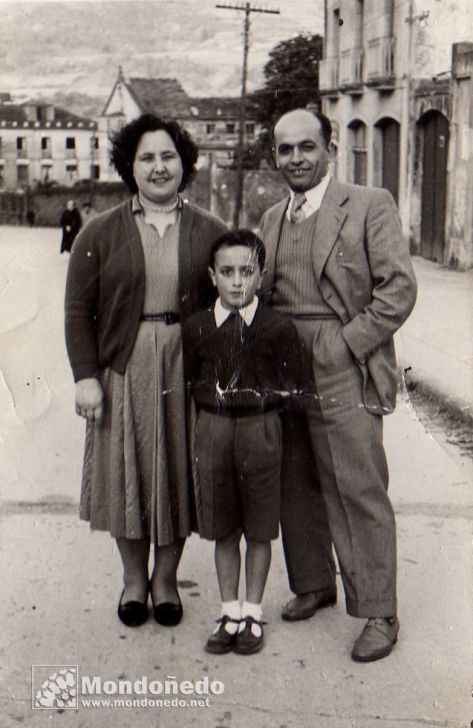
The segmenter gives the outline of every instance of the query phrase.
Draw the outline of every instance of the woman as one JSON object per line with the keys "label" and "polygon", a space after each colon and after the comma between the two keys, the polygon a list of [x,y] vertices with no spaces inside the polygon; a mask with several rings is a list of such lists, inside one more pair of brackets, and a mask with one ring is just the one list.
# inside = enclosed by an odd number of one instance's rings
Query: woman
{"label": "woman", "polygon": [[[150,592],[155,620],[164,625],[176,625],[182,617],[182,606],[177,589],[176,574],[186,536],[191,531],[191,515],[186,430],[186,405],[181,348],[181,323],[199,308],[208,305],[214,295],[207,271],[211,243],[226,230],[222,222],[178,196],[194,174],[198,151],[187,132],[175,122],[168,122],[146,114],[124,127],[112,140],[112,162],[133,195],[132,199],[92,219],[76,239],[71,257],[66,288],[66,344],[76,384],[76,412],[87,419],[87,425],[80,513],[93,529],[108,530],[116,540],[123,564],[124,586],[118,607],[118,616],[127,626],[138,626],[148,618],[147,601]],[[150,543],[154,543],[154,568],[149,578],[148,565]]]}
{"label": "woman", "polygon": [[60,223],[62,230],[62,236],[60,253],[71,251],[74,241],[82,225],[81,215],[75,205],[74,200],[68,200],[65,208],[61,216]]}

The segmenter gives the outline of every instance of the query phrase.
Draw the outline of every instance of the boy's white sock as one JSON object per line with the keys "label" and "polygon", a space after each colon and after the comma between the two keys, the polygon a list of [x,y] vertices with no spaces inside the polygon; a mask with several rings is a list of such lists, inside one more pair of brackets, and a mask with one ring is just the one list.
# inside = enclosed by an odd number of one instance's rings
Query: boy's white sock
{"label": "boy's white sock", "polygon": [[[234,620],[239,621],[241,618],[241,608],[240,604],[238,600],[223,602],[221,604],[221,616],[227,616]],[[234,634],[237,632],[239,625],[235,622],[228,622],[225,626],[225,630],[230,634]],[[215,630],[218,631],[219,627]]]}
{"label": "boy's white sock", "polygon": [[241,617],[243,618],[247,616],[250,616],[257,621],[262,621],[262,607],[261,603],[255,604],[257,603],[251,603],[247,601],[244,601],[241,608]]}
{"label": "boy's white sock", "polygon": [[[255,621],[261,622],[263,614],[262,609],[261,603],[257,604],[244,601],[241,610],[241,615],[243,620],[247,616],[252,617]],[[251,630],[256,637],[260,637],[262,633],[261,626],[252,623]],[[239,630],[243,631],[245,623],[241,622]]]}

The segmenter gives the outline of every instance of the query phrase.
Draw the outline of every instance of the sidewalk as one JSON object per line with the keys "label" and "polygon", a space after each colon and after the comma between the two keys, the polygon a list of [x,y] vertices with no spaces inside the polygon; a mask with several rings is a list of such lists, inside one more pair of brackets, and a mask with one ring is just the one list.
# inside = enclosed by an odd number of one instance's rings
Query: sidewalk
{"label": "sidewalk", "polygon": [[462,272],[453,271],[419,257],[414,257],[413,261],[418,281],[418,298],[413,313],[397,335],[396,344],[400,365],[405,369],[411,367],[406,374],[407,383],[414,383],[466,418],[473,418],[473,270]]}

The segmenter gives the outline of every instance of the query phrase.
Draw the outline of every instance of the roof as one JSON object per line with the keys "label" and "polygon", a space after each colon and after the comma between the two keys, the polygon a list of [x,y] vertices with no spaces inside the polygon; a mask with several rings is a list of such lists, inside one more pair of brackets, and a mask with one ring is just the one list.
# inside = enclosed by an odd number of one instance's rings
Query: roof
{"label": "roof", "polygon": [[[23,104],[0,103],[0,126],[5,127],[38,128],[72,128],[97,129],[97,123],[89,118],[78,116],[60,107],[55,107],[51,104],[41,103],[36,101]],[[47,112],[52,110],[51,119]]]}
{"label": "roof", "polygon": [[143,113],[151,113],[171,119],[178,119],[199,118],[204,120],[237,119],[239,115],[240,101],[239,97],[189,97],[177,80],[172,78],[131,78],[124,83]]}
{"label": "roof", "polygon": [[143,112],[159,114],[168,118],[179,118],[191,116],[190,100],[181,85],[176,79],[166,78],[154,78],[150,79],[142,78],[131,78],[125,85]]}

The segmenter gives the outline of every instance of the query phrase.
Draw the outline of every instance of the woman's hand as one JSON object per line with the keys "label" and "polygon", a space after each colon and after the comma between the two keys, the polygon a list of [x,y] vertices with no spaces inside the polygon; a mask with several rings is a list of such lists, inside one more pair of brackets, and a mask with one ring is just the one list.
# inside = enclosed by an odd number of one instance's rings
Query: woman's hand
{"label": "woman's hand", "polygon": [[76,413],[90,421],[101,422],[103,413],[103,398],[104,396],[102,387],[99,381],[95,378],[86,378],[76,382],[76,388],[75,401]]}

